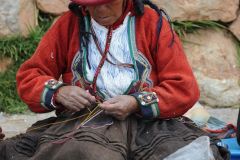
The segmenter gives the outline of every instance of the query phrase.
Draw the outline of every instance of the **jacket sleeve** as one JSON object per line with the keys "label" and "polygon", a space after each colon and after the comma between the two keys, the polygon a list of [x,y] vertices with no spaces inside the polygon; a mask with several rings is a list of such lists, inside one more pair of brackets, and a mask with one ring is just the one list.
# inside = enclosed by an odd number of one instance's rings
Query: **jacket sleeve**
{"label": "jacket sleeve", "polygon": [[177,35],[174,32],[174,41],[171,46],[171,42],[173,39],[173,35],[170,26],[167,21],[163,18],[163,26],[158,43],[158,49],[156,54],[152,54],[154,66],[157,72],[157,81],[152,88],[148,88],[143,91],[145,92],[139,92],[134,95],[138,101],[140,106],[143,117],[150,118],[170,118],[177,117],[182,115],[190,109],[196,102],[199,98],[199,91],[197,83],[190,66],[185,55],[182,45]]}
{"label": "jacket sleeve", "polygon": [[[29,59],[22,64],[19,69],[16,76],[17,84],[17,90],[20,97],[23,101],[27,104],[31,111],[40,113],[44,112],[48,112],[53,109],[50,105],[54,91],[48,88],[46,85],[47,82],[53,82],[54,79],[57,83],[61,74],[65,67],[66,62],[65,61],[66,59],[64,53],[66,53],[65,48],[65,42],[60,35],[60,23],[56,22],[51,28],[45,35],[42,39],[37,48],[35,52],[30,59]],[[62,41],[61,45],[60,46],[59,41]]]}

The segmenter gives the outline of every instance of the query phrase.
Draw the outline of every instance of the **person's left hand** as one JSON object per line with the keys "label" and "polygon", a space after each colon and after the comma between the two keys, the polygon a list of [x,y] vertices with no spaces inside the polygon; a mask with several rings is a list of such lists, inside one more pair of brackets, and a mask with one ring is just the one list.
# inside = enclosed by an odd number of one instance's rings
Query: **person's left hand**
{"label": "person's left hand", "polygon": [[120,120],[124,120],[131,114],[138,111],[138,105],[137,101],[133,96],[125,95],[119,95],[121,96],[117,96],[106,101],[101,104],[100,103],[100,107],[106,112],[104,113],[111,115]]}

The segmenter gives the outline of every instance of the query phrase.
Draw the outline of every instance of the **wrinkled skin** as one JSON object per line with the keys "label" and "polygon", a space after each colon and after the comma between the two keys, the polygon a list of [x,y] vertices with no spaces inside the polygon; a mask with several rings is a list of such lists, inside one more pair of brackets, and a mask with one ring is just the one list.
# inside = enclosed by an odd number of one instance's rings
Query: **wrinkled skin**
{"label": "wrinkled skin", "polygon": [[104,113],[111,115],[120,120],[124,120],[125,119],[131,114],[138,111],[138,104],[135,98],[131,96],[125,95],[121,95],[110,99],[101,104],[100,103],[100,107],[106,112]]}
{"label": "wrinkled skin", "polygon": [[79,111],[87,107],[89,107],[96,102],[96,100],[94,96],[93,96],[89,93],[83,89],[79,87],[75,86],[64,86],[60,88],[56,97],[56,102],[61,104],[62,105],[67,109],[70,111],[75,112]]}
{"label": "wrinkled skin", "polygon": [[92,18],[96,21],[101,25],[105,26],[109,26],[113,24],[119,19],[122,14],[123,10],[123,8],[125,0],[114,0],[109,3],[101,5],[93,6],[86,6]]}

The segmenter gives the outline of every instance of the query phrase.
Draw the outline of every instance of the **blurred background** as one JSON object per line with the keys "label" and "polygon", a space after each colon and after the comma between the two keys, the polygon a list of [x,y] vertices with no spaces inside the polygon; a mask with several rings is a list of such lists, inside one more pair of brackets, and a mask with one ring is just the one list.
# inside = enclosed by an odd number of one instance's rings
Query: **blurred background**
{"label": "blurred background", "polygon": [[[237,113],[237,108],[240,107],[240,9],[239,0],[151,0],[155,3],[169,14],[172,20],[172,24],[176,32],[181,38],[187,57],[197,79],[201,92],[200,104],[206,106],[211,113],[222,116],[227,116],[227,118],[236,117]],[[16,71],[23,62],[33,54],[41,38],[56,19],[68,9],[69,0],[0,0],[0,80],[0,116],[0,126],[6,124],[6,114],[29,113],[26,106],[18,97],[16,90],[16,83],[15,79]],[[23,119],[27,116],[20,115],[24,121],[30,124],[38,119],[34,115],[35,119]],[[15,125],[20,121],[15,117],[16,121],[12,124]],[[221,110],[216,110],[216,108],[226,108]]]}

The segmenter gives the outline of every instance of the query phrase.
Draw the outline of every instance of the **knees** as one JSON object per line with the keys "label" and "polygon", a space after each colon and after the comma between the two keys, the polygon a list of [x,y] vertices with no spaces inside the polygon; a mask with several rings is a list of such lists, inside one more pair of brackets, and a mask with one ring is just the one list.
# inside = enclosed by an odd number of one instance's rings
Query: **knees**
{"label": "knees", "polygon": [[122,153],[124,152],[117,150],[115,147],[115,150],[101,144],[95,142],[89,141],[79,141],[75,139],[70,139],[72,140],[69,140],[63,144],[52,144],[54,143],[46,144],[42,144],[39,148],[34,158],[38,159],[47,155],[48,155],[48,159],[57,160],[64,160],[68,159],[75,160],[83,159],[94,160],[122,160],[126,159],[126,157],[127,153]]}

